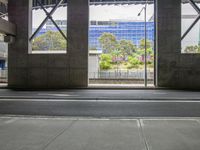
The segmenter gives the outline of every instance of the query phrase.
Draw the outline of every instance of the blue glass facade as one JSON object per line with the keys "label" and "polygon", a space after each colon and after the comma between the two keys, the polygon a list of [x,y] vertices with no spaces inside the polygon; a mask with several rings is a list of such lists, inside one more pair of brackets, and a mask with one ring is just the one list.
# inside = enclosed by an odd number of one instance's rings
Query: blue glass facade
{"label": "blue glass facade", "polygon": [[[92,49],[96,49],[99,51],[101,51],[101,49],[99,41],[99,37],[105,32],[114,34],[116,36],[117,40],[123,40],[121,39],[130,40],[137,46],[139,46],[139,43],[142,38],[143,40],[145,36],[145,32],[144,27],[145,23],[144,22],[128,21],[92,21],[90,22],[89,33],[89,48]],[[146,29],[147,35],[147,39],[153,42],[152,43],[153,45],[154,37],[154,22],[148,22],[146,23],[147,27],[147,31]],[[38,34],[38,36],[50,30],[53,31],[58,31],[56,27],[50,22],[52,21],[48,21],[45,29],[43,28]],[[58,25],[62,30],[66,30],[66,20],[56,20],[56,22]]]}
{"label": "blue glass facade", "polygon": [[[133,22],[111,22],[106,25],[102,23],[102,25],[100,24],[91,23],[89,30],[89,47],[92,48],[96,48],[97,50],[101,50],[100,44],[98,38],[105,32],[106,32],[114,34],[116,36],[117,40],[123,40],[121,39],[130,40],[137,46],[138,46],[141,39],[144,39],[145,35],[144,27],[145,23],[143,22],[135,22],[131,21]],[[153,42],[154,40],[154,22],[147,22],[147,39]]]}

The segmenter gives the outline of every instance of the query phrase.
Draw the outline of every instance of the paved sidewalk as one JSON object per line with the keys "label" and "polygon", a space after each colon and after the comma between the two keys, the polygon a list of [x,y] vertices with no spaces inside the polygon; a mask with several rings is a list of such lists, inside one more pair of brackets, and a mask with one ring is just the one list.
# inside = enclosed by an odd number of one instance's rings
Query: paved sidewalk
{"label": "paved sidewalk", "polygon": [[199,118],[193,118],[189,119],[185,118],[173,118],[161,119],[157,118],[151,119],[99,119],[57,118],[39,118],[7,117],[0,117],[0,149],[3,150],[199,150],[200,144],[200,122]]}

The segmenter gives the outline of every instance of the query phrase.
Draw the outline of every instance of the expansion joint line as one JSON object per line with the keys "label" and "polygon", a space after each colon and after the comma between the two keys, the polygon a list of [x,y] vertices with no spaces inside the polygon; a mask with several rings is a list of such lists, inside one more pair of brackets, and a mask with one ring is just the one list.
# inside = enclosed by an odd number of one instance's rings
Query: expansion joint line
{"label": "expansion joint line", "polygon": [[46,150],[44,149],[48,148],[49,145],[53,142],[66,131],[74,125],[77,121],[78,120],[73,120],[75,121],[72,121],[70,125],[65,128],[54,137],[50,140],[49,141],[44,147],[43,150]]}
{"label": "expansion joint line", "polygon": [[144,131],[143,126],[141,122],[141,119],[138,119],[139,125],[140,127],[139,128],[142,138],[144,145],[146,149],[147,150],[149,150],[148,142],[147,142]]}

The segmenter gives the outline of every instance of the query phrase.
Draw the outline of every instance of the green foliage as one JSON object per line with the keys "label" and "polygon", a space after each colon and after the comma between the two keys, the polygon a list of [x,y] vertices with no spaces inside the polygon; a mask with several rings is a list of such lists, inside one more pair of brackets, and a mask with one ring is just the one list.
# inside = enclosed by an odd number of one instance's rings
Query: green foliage
{"label": "green foliage", "polygon": [[[152,64],[154,60],[154,52],[152,48],[148,48],[147,51],[147,64]],[[138,57],[144,57],[145,53],[145,50],[143,49],[137,49],[136,54],[134,54]],[[141,62],[142,65],[144,62]]]}
{"label": "green foliage", "polygon": [[[136,54],[141,56],[144,55],[145,55],[145,50],[143,49],[137,49],[136,52]],[[153,49],[152,48],[148,48],[147,51],[147,55],[150,55],[148,56],[153,55],[154,55]]]}
{"label": "green foliage", "polygon": [[[142,65],[144,65],[145,45],[145,40],[143,39],[141,39],[139,47],[137,48],[132,41],[128,40],[124,40],[117,41],[117,39],[114,34],[108,33],[104,33],[100,36],[99,40],[103,53],[101,57],[100,68],[102,69],[106,69],[115,68],[115,65],[117,65],[117,69],[119,67],[124,67],[130,69],[134,68],[138,68]],[[147,62],[148,66],[153,66],[154,54],[153,48],[152,47],[152,43],[151,41],[147,39],[146,42],[147,58]]]}
{"label": "green foliage", "polygon": [[138,68],[141,62],[140,61],[138,58],[131,56],[129,56],[128,59],[128,63],[129,63],[127,67],[128,69],[137,68]]}
{"label": "green foliage", "polygon": [[99,37],[99,41],[101,46],[103,50],[103,53],[112,53],[112,51],[116,49],[117,43],[117,41],[115,35],[114,35],[110,33],[104,33]]}
{"label": "green foliage", "polygon": [[[139,48],[141,49],[145,49],[145,39],[141,39],[140,42]],[[147,39],[146,42],[146,47],[147,49],[152,48],[152,46],[151,41]]]}
{"label": "green foliage", "polygon": [[110,54],[102,54],[100,57],[100,69],[106,70],[107,69],[111,69],[112,67],[112,63],[111,65],[112,59],[112,58]]}
{"label": "green foliage", "polygon": [[118,48],[121,53],[121,54],[125,60],[126,56],[130,55],[134,52],[136,51],[136,47],[133,43],[132,41],[128,40],[123,40],[119,41],[119,43]]}
{"label": "green foliage", "polygon": [[121,57],[122,56],[121,52],[117,47],[116,49],[112,51],[111,55],[115,57]]}
{"label": "green foliage", "polygon": [[184,49],[184,53],[200,53],[200,46],[196,45],[194,46],[188,46]]}
{"label": "green foliage", "polygon": [[58,32],[49,31],[37,37],[33,40],[32,47],[33,50],[65,50],[67,45],[67,43],[65,39],[64,40],[63,36]]}

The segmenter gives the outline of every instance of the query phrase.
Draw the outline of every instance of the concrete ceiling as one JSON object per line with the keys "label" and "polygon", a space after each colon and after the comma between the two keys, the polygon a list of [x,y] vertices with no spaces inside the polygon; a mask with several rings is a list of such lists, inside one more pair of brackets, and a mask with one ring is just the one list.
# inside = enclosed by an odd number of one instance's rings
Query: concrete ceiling
{"label": "concrete ceiling", "polygon": [[[123,5],[128,4],[143,4],[147,2],[149,3],[153,3],[153,0],[146,0],[148,1],[144,0],[90,0],[90,5],[114,5],[125,4]],[[42,0],[42,2],[45,6],[46,4],[46,7],[50,7],[55,4],[58,0],[53,0],[55,1],[49,0]],[[33,0],[33,6],[34,8],[38,8],[38,4],[37,4],[36,0]],[[63,4],[61,5],[67,5],[67,0],[64,0]]]}
{"label": "concrete ceiling", "polygon": [[[90,0],[90,5],[114,5],[125,4],[123,5],[128,4],[144,4],[145,2],[152,3],[155,1],[153,0]],[[7,9],[7,6],[6,6],[9,0],[0,0],[0,12],[5,13],[6,13]],[[46,6],[44,7],[51,7],[59,0],[41,0],[42,4]],[[33,9],[37,9],[41,7],[37,4],[36,0],[33,0]],[[66,6],[67,4],[67,0],[64,0],[61,6]],[[182,0],[183,3],[188,3],[188,0]],[[200,0],[194,0],[195,2],[200,3]]]}

